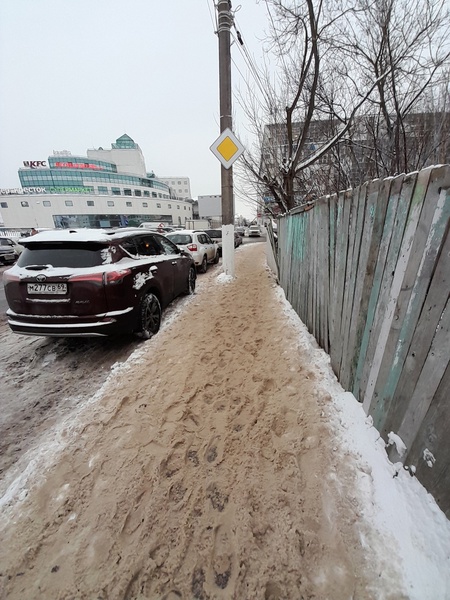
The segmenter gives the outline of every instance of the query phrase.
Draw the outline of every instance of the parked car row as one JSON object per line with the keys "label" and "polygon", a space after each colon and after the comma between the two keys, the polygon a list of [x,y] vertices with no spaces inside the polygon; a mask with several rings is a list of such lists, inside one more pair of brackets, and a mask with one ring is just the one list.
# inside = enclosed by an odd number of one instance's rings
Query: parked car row
{"label": "parked car row", "polygon": [[[9,326],[16,333],[54,337],[102,336],[134,333],[145,339],[152,337],[160,328],[163,309],[179,295],[194,293],[198,270],[205,273],[209,264],[217,264],[222,252],[222,229],[202,230],[175,230],[158,233],[154,229],[143,227],[114,229],[59,229],[45,231],[20,239],[20,245],[8,238],[0,238],[0,261],[16,264],[3,273],[4,290],[9,307],[7,314]],[[235,248],[242,243],[242,236],[235,232]]]}

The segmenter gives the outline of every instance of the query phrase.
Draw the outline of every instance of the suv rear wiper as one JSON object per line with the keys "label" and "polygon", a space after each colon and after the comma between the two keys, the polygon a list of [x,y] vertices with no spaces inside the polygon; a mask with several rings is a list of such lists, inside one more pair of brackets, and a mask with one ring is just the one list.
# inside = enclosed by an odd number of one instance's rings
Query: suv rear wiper
{"label": "suv rear wiper", "polygon": [[41,265],[35,264],[37,265],[29,265],[24,267],[25,269],[30,270],[44,270],[52,267],[54,265],[49,264]]}

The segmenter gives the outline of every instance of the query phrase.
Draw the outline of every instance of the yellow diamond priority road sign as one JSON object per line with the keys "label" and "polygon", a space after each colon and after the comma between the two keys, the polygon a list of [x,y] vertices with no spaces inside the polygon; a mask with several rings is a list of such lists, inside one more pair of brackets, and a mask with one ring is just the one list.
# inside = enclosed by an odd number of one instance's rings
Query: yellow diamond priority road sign
{"label": "yellow diamond priority road sign", "polygon": [[244,148],[240,142],[230,129],[226,128],[219,137],[210,147],[210,149],[213,153],[220,161],[225,168],[229,169],[235,161],[243,152]]}

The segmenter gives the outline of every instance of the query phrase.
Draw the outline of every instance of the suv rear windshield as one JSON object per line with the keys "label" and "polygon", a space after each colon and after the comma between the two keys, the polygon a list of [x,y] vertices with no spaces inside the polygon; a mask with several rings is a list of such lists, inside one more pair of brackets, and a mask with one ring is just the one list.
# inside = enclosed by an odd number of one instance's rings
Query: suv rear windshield
{"label": "suv rear windshield", "polygon": [[89,242],[85,243],[51,242],[47,243],[31,244],[23,250],[17,262],[18,267],[28,267],[34,265],[50,265],[54,267],[86,268],[101,265],[105,263],[104,256],[107,246]]}
{"label": "suv rear windshield", "polygon": [[169,239],[169,240],[175,244],[180,245],[184,245],[192,243],[192,236],[188,234],[180,234],[172,233],[174,234],[169,234],[165,236]]}

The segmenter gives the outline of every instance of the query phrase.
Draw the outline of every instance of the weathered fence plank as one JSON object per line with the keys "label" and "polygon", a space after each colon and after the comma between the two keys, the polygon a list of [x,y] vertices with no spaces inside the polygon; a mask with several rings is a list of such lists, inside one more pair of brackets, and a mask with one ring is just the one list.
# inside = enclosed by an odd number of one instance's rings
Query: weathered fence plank
{"label": "weathered fence plank", "polygon": [[450,444],[444,442],[450,439],[450,390],[450,364],[448,364],[446,371],[436,392],[425,418],[422,423],[413,445],[404,458],[406,465],[412,465],[416,467],[416,475],[421,482],[428,490],[432,491],[433,495],[441,509],[450,520],[450,496],[449,492],[450,486]]}
{"label": "weathered fence plank", "polygon": [[[347,365],[348,373],[348,384],[347,389],[354,389],[356,367],[358,360],[362,334],[366,318],[367,308],[369,296],[364,291],[371,289],[374,274],[373,263],[374,249],[378,247],[381,236],[382,225],[384,221],[385,207],[382,202],[377,202],[379,194],[379,185],[381,181],[377,180],[368,185],[364,195],[365,203],[364,217],[358,265],[356,269],[354,300],[351,318],[350,332],[347,349],[348,357]],[[359,395],[354,391],[356,398]]]}
{"label": "weathered fence plank", "polygon": [[[335,341],[340,340],[344,291],[344,286],[346,274],[348,242],[348,233],[350,214],[350,209],[352,194],[352,190],[348,190],[339,194],[338,205],[338,219],[336,233],[335,283],[334,294],[334,329],[333,333]],[[331,364],[334,371],[337,376],[339,375],[340,364],[342,352],[342,347],[340,343],[334,343],[331,348]]]}
{"label": "weathered fence plank", "polygon": [[450,341],[450,302],[448,302],[438,326],[429,352],[426,360],[421,372],[407,411],[398,430],[398,434],[403,440],[407,447],[411,446],[419,430],[421,424],[428,410],[448,364]]}
{"label": "weathered fence plank", "polygon": [[357,398],[362,401],[365,390],[366,380],[363,376],[368,367],[366,366],[369,361],[367,357],[378,300],[388,251],[391,232],[395,214],[392,197],[396,201],[396,194],[391,195],[391,189],[392,179],[387,179],[383,181],[380,191],[379,200],[382,212],[378,212],[378,217],[383,216],[383,225],[381,231],[381,239],[379,245],[373,248],[372,261],[375,266],[372,287],[367,289],[365,293],[369,294],[366,321],[361,343],[354,387],[357,391]]}
{"label": "weathered fence plank", "polygon": [[344,321],[341,336],[343,351],[341,358],[340,377],[341,384],[347,389],[350,387],[350,366],[352,361],[352,357],[349,353],[349,342],[353,328],[353,323],[352,319],[355,297],[355,291],[362,237],[366,200],[367,184],[355,190],[353,195],[354,201],[352,205],[352,225],[349,233],[350,237],[349,254],[348,252],[349,264],[348,275],[346,278],[346,285],[343,314]]}
{"label": "weathered fence plank", "polygon": [[386,258],[383,262],[380,288],[375,310],[367,354],[365,368],[362,379],[361,386],[364,391],[363,404],[365,411],[372,415],[373,408],[371,404],[373,395],[373,381],[378,372],[380,356],[384,350],[384,341],[382,335],[383,327],[394,278],[396,266],[400,252],[409,210],[409,205],[402,196],[406,188],[402,188],[403,176],[399,176],[392,181],[391,194],[388,211],[391,210],[392,221],[385,227],[387,250]]}
{"label": "weathered fence plank", "polygon": [[321,228],[320,234],[322,259],[321,260],[321,271],[320,276],[322,283],[321,321],[321,331],[320,344],[328,353],[329,349],[329,310],[328,312],[329,303],[330,262],[329,241],[330,233],[329,229],[330,215],[330,199],[328,195],[320,208],[322,208],[320,220]]}

